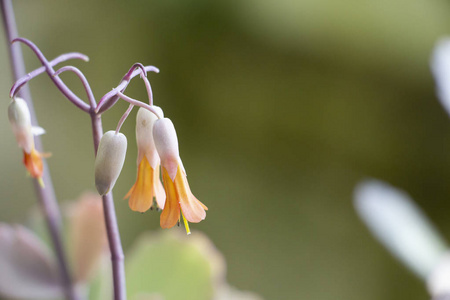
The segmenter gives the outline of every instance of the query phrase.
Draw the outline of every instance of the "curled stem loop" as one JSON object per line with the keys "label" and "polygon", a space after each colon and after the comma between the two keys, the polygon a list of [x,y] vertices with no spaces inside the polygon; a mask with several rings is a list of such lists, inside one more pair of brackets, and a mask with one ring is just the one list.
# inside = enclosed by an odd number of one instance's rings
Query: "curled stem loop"
{"label": "curled stem loop", "polygon": [[92,90],[90,87],[89,83],[86,78],[84,74],[77,68],[73,66],[65,66],[58,70],[53,74],[53,76],[57,76],[63,72],[68,71],[74,72],[78,77],[81,81],[86,92],[87,96],[89,100],[90,106],[92,110],[95,110],[96,106],[96,101],[93,94]]}
{"label": "curled stem loop", "polygon": [[143,69],[146,72],[152,72],[159,73],[159,69],[153,66],[146,66],[140,69],[141,70],[136,70],[136,68],[140,68],[141,64],[134,64],[129,70],[123,78],[118,86],[107,93],[101,98],[98,104],[96,109],[96,113],[101,114],[113,106],[119,99],[118,93],[120,92],[123,93],[131,80],[138,75],[140,75]]}
{"label": "curled stem loop", "polygon": [[91,107],[87,104],[71,91],[61,79],[57,76],[53,76],[55,72],[53,68],[46,58],[40,50],[35,44],[28,40],[24,38],[16,38],[12,40],[12,43],[20,42],[24,44],[30,48],[35,54],[39,60],[45,68],[47,73],[51,79],[57,87],[64,95],[71,102],[80,109],[88,113],[89,113]]}
{"label": "curled stem loop", "polygon": [[[46,71],[46,66],[41,66],[22,77],[17,80],[13,85],[10,91],[10,98],[14,97],[20,90],[24,85],[34,78]],[[50,66],[54,66],[62,62],[72,59],[80,59],[87,62],[89,59],[87,56],[81,53],[74,52],[72,53],[67,53],[61,55],[49,62]]]}

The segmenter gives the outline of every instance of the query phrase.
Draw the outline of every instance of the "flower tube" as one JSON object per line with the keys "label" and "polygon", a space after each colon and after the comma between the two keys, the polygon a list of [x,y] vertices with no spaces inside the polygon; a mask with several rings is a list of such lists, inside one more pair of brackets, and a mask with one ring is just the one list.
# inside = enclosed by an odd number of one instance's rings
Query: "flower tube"
{"label": "flower tube", "polygon": [[[152,207],[154,197],[156,201],[157,208],[163,209],[166,197],[160,179],[160,160],[153,139],[153,125],[158,118],[155,114],[144,108],[140,108],[137,114],[136,121],[136,137],[138,152],[138,156],[137,160],[138,170],[136,182],[126,195],[125,199],[129,198],[129,206],[133,211],[144,212]],[[156,106],[152,106],[162,117],[163,115],[162,110]]]}
{"label": "flower tube", "polygon": [[176,132],[172,122],[167,117],[156,121],[153,127],[153,134],[155,145],[161,160],[161,167],[164,186],[166,193],[166,202],[160,218],[160,224],[162,228],[171,228],[180,221],[180,211],[183,218],[187,233],[190,234],[188,222],[197,223],[205,219],[207,207],[196,198],[192,193],[187,182],[186,173],[179,155],[178,142]]}

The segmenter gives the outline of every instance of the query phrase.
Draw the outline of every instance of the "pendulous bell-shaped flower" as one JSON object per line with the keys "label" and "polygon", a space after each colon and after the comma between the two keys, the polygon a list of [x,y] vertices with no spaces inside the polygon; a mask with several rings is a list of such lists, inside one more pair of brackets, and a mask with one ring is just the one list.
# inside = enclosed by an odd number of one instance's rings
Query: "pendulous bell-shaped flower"
{"label": "pendulous bell-shaped flower", "polygon": [[41,180],[43,172],[42,154],[35,150],[34,135],[39,135],[46,132],[40,127],[35,127],[31,126],[31,118],[29,109],[26,103],[23,99],[16,97],[10,102],[8,109],[8,117],[18,144],[23,151],[23,163],[32,177]]}
{"label": "pendulous bell-shaped flower", "polygon": [[167,118],[163,118],[156,121],[153,127],[153,134],[155,145],[161,160],[161,167],[164,186],[166,193],[166,202],[160,218],[160,224],[162,228],[171,228],[180,221],[180,211],[183,218],[187,233],[190,234],[188,222],[197,223],[205,219],[207,207],[196,198],[192,193],[187,182],[186,173],[179,155],[178,141],[175,129],[171,120]]}
{"label": "pendulous bell-shaped flower", "polygon": [[99,144],[97,154],[95,161],[95,183],[97,190],[100,195],[105,195],[112,189],[122,169],[126,155],[127,143],[126,137],[121,133],[117,133],[114,131],[107,131],[102,137]]}
{"label": "pendulous bell-shaped flower", "polygon": [[[133,211],[144,212],[152,207],[154,197],[156,200],[157,208],[163,209],[166,197],[164,191],[160,178],[160,160],[153,139],[153,125],[158,118],[155,114],[144,108],[140,108],[137,114],[136,121],[136,137],[138,152],[138,156],[137,160],[138,170],[136,182],[126,195],[125,199],[129,198],[129,206]],[[164,116],[162,110],[156,106],[151,106],[158,111],[160,116]]]}

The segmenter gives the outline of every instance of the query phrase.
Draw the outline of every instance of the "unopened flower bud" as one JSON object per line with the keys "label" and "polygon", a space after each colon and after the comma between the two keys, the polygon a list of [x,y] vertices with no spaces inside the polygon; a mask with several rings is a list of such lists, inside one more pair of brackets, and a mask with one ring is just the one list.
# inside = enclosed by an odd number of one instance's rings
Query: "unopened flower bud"
{"label": "unopened flower bud", "polygon": [[106,195],[113,187],[122,169],[124,163],[127,146],[127,138],[121,133],[115,133],[115,131],[107,131],[102,137],[99,145],[95,162],[95,185],[100,195]]}
{"label": "unopened flower bud", "polygon": [[175,129],[173,124],[171,120],[167,118],[163,118],[156,121],[153,127],[153,136],[156,148],[159,156],[161,160],[161,164],[167,171],[172,181],[175,177],[177,172],[178,165],[180,160],[179,156],[178,141]]}
{"label": "unopened flower bud", "polygon": [[25,152],[30,153],[34,147],[34,143],[31,122],[30,112],[26,103],[23,99],[19,98],[14,98],[8,107],[8,117],[18,144]]}

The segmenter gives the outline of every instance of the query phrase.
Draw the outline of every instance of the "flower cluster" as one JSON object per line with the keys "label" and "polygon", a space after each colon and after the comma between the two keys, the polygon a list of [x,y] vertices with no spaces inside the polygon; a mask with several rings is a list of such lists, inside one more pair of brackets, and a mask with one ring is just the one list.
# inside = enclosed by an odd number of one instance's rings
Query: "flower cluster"
{"label": "flower cluster", "polygon": [[[12,100],[8,110],[9,119],[18,144],[24,154],[24,163],[28,171],[42,186],[35,185],[39,201],[43,208],[58,261],[60,274],[56,281],[61,284],[67,299],[78,299],[66,262],[57,207],[49,175],[42,160],[45,156],[36,150],[33,135],[45,133],[42,128],[32,126],[32,116],[26,102],[15,95],[21,95],[31,101],[28,92],[19,93],[20,89],[32,79],[45,72],[66,98],[80,110],[90,116],[95,154],[95,184],[98,192],[102,197],[105,225],[111,256],[114,290],[114,298],[126,298],[125,278],[122,249],[111,191],[121,172],[125,159],[127,147],[127,139],[119,130],[135,105],[140,107],[137,117],[136,133],[138,148],[138,173],[136,181],[125,198],[129,198],[129,205],[133,211],[143,212],[154,207],[163,210],[160,223],[163,228],[169,228],[180,222],[182,216],[188,235],[190,232],[188,222],[199,222],[205,218],[207,207],[194,197],[189,187],[184,168],[179,155],[177,136],[172,122],[164,117],[161,109],[153,105],[151,87],[146,77],[148,72],[159,73],[158,68],[135,63],[122,78],[119,84],[97,101],[86,77],[78,68],[68,65],[55,70],[56,65],[70,59],[77,59],[88,61],[88,57],[83,54],[75,52],[63,54],[50,61],[45,56],[33,42],[23,38],[14,38],[11,43],[22,43],[29,47],[35,54],[42,66],[17,79],[11,88],[9,95]],[[101,251],[100,239],[94,235],[91,242],[86,243],[86,229],[91,233],[98,233],[98,216],[89,213],[95,209],[89,206],[81,211],[87,215],[78,220],[74,230],[75,240],[83,239],[73,255],[89,265],[75,265],[76,280],[85,280],[90,274],[90,264]],[[129,107],[121,118],[115,131],[109,131],[103,134],[102,115],[115,105],[120,98],[130,103]],[[131,80],[139,74],[144,81],[149,98],[149,105],[129,97],[123,94]],[[62,72],[73,72],[81,82],[86,93],[87,103],[72,91],[59,76]],[[9,238],[12,231],[7,228],[5,243],[9,257],[5,260],[14,264],[22,259],[15,255],[15,248],[22,248],[23,244]],[[84,245],[99,245],[87,253]],[[9,276],[7,285],[0,285],[0,290],[10,287]],[[43,177],[49,184],[44,193]],[[25,298],[31,298],[39,294],[34,291]],[[38,275],[37,269],[33,265],[33,272]],[[50,277],[51,286],[55,277]],[[20,270],[20,276],[26,273]],[[25,263],[32,260],[24,259]],[[0,238],[4,238],[0,231]],[[7,270],[11,269],[7,263]],[[42,296],[41,298],[54,298]]]}
{"label": "flower cluster", "polygon": [[[107,131],[100,140],[95,161],[95,184],[99,195],[106,195],[113,187],[122,169],[125,159],[127,147],[127,137],[118,131],[135,104],[140,106],[136,119],[136,138],[138,151],[137,160],[137,178],[135,183],[124,198],[129,200],[129,205],[132,210],[142,213],[150,209],[162,210],[160,224],[162,228],[170,228],[177,224],[179,225],[182,217],[187,233],[190,234],[188,222],[197,223],[205,219],[207,207],[196,198],[191,191],[187,181],[186,174],[179,152],[177,135],[172,121],[164,116],[162,109],[152,104],[151,93],[149,91],[150,106],[121,94],[121,97],[126,98],[132,103],[120,122],[116,131]],[[8,110],[9,119],[18,144],[23,151],[24,157],[23,162],[31,176],[39,180],[42,186],[43,163],[41,158],[46,156],[38,152],[35,148],[33,135],[41,134],[45,132],[42,128],[31,125],[31,117],[26,101],[16,96],[10,104]],[[147,78],[143,77],[149,90],[149,84]]]}
{"label": "flower cluster", "polygon": [[[30,111],[25,101],[15,96],[23,86],[33,78],[44,72],[48,74],[54,83],[68,100],[91,117],[94,137],[94,147],[96,151],[95,168],[95,183],[98,193],[103,196],[108,194],[112,189],[121,172],[125,159],[127,147],[127,138],[119,132],[123,123],[127,118],[134,106],[140,107],[136,120],[136,137],[138,149],[137,163],[138,167],[137,178],[135,183],[124,198],[129,200],[129,205],[132,210],[142,213],[153,208],[162,210],[160,222],[162,228],[171,228],[176,224],[180,224],[182,216],[188,235],[190,232],[188,222],[197,223],[205,219],[207,207],[193,195],[188,184],[184,167],[179,154],[177,134],[171,120],[164,117],[163,111],[158,107],[153,105],[153,98],[150,84],[146,76],[149,71],[159,73],[158,68],[135,63],[124,76],[119,85],[103,96],[101,100],[97,103],[86,77],[80,70],[72,66],[65,66],[55,71],[52,66],[69,59],[75,59],[88,60],[85,55],[78,53],[69,53],[48,61],[36,45],[30,41],[22,38],[16,38],[12,42],[21,42],[28,46],[36,55],[41,62],[43,66],[18,79],[13,85],[10,91],[10,97],[13,98],[8,110],[9,119],[18,144],[24,154],[24,163],[30,175],[38,180],[43,187],[42,178],[44,171],[42,157],[47,156],[38,152],[35,148],[33,135],[45,133],[41,127],[32,127]],[[111,108],[120,98],[131,104],[120,120],[115,131],[109,131],[102,135],[101,115]],[[148,94],[149,104],[131,98],[123,94],[131,79],[139,75],[144,82]],[[61,73],[67,71],[75,73],[85,88],[89,104],[86,103],[69,89],[59,77]]]}
{"label": "flower cluster", "polygon": [[[187,233],[190,234],[188,222],[197,223],[205,219],[207,207],[196,198],[191,191],[187,181],[185,170],[179,154],[177,135],[172,121],[164,116],[162,109],[152,104],[151,93],[149,93],[150,105],[140,106],[136,119],[136,138],[138,151],[137,160],[137,178],[135,183],[124,198],[129,200],[129,207],[134,211],[142,213],[150,209],[162,210],[160,218],[160,224],[162,228],[170,228],[180,223],[182,217]],[[120,127],[131,109],[132,105],[121,120],[116,131],[110,131],[104,134],[99,145],[95,166],[95,181],[97,189],[100,195],[105,195],[112,189],[123,167],[127,145],[127,138],[119,131]],[[160,179],[162,173],[162,184]],[[143,79],[148,83],[147,79]]]}

